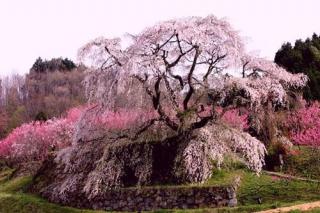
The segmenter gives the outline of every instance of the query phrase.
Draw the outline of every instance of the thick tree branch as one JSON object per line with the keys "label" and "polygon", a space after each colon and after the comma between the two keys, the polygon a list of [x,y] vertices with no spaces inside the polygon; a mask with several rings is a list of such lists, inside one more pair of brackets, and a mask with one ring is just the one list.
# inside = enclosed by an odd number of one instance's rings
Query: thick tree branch
{"label": "thick tree branch", "polygon": [[159,76],[156,82],[154,87],[155,93],[155,94],[152,99],[153,103],[154,109],[159,110],[160,102],[160,97],[161,93],[160,88],[160,83],[162,79],[162,78],[163,77]]}
{"label": "thick tree branch", "polygon": [[249,61],[248,61],[244,62],[244,63],[242,67],[242,77],[245,78],[246,76],[245,75],[246,67],[249,63]]}
{"label": "thick tree branch", "polygon": [[145,88],[147,93],[152,99],[154,109],[157,111],[160,117],[159,120],[161,120],[165,122],[170,128],[176,131],[178,130],[178,124],[171,120],[169,116],[168,117],[162,108],[161,103],[161,101],[160,103],[161,97],[160,84],[163,77],[164,76],[158,76],[158,78],[154,86],[154,92],[146,85],[145,84],[147,80],[147,77],[144,79],[139,76],[135,75],[134,77],[143,84]]}
{"label": "thick tree branch", "polygon": [[195,53],[193,61],[190,69],[189,72],[187,80],[189,87],[189,89],[185,98],[183,102],[184,111],[188,109],[188,103],[191,98],[192,94],[194,93],[194,89],[192,83],[193,72],[194,72],[196,66],[197,60],[200,54],[200,52],[199,47],[195,46]]}
{"label": "thick tree branch", "polygon": [[177,99],[176,96],[175,92],[174,91],[170,85],[170,83],[167,78],[167,76],[163,75],[163,77],[165,84],[167,91],[168,89],[169,94],[169,98],[173,105],[175,109],[176,110],[179,106],[176,99]]}
{"label": "thick tree branch", "polygon": [[179,81],[179,83],[181,90],[184,88],[184,83],[182,77],[179,75],[175,75],[173,74],[171,69],[169,69],[168,72],[170,76]]}

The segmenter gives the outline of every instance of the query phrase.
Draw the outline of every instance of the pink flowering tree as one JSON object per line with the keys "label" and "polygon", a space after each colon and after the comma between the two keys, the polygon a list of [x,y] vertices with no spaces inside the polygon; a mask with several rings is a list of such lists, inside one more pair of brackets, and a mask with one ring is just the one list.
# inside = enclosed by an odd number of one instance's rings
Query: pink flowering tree
{"label": "pink flowering tree", "polygon": [[[105,108],[116,112],[119,108],[132,109],[141,109],[142,114],[146,111],[154,111],[156,116],[148,120],[164,122],[167,127],[181,135],[187,135],[197,129],[206,128],[216,123],[220,117],[235,123],[235,127],[243,124],[242,129],[248,127],[244,124],[245,116],[235,120],[235,111],[228,111],[241,106],[257,109],[269,103],[273,106],[285,106],[287,102],[287,90],[302,88],[306,83],[307,79],[305,75],[289,73],[272,62],[246,53],[242,39],[229,23],[212,16],[204,17],[194,17],[178,19],[162,22],[146,29],[135,35],[127,35],[124,40],[120,38],[109,39],[100,37],[83,46],[79,51],[79,60],[94,67],[86,76],[86,93],[90,103],[99,103],[98,111]],[[259,145],[255,145],[257,140],[252,138],[252,143],[239,141],[239,144],[249,144],[244,150],[256,153],[255,160],[249,162],[258,162],[255,170],[260,170],[263,163],[264,149]],[[248,141],[250,136],[234,137],[235,142],[244,138]],[[216,112],[219,107],[223,108],[222,112]],[[258,151],[251,151],[259,146]],[[209,139],[214,141],[212,134]],[[80,128],[86,128],[83,124]]]}
{"label": "pink flowering tree", "polygon": [[290,138],[294,144],[299,145],[316,146],[316,147],[320,146],[320,105],[317,101],[309,106],[301,108],[295,111],[290,113],[286,121],[285,125],[289,130],[289,134]]}
{"label": "pink flowering tree", "polygon": [[58,150],[70,145],[71,144],[75,128],[75,123],[79,118],[83,110],[82,108],[72,108],[67,114],[66,118],[55,119],[49,120],[45,122],[40,122],[38,121],[25,124],[22,125],[13,130],[7,137],[0,142],[0,159],[4,160],[11,165],[15,164],[24,163],[32,161],[40,161],[44,160],[51,151]]}
{"label": "pink flowering tree", "polygon": [[[54,118],[45,122],[38,121],[24,124],[14,130],[4,139],[0,143],[0,159],[5,160],[9,163],[14,164],[32,161],[41,161],[45,159],[51,151],[56,151],[64,148],[72,144],[74,135],[79,118],[89,110],[95,107],[95,105],[90,105],[88,106],[81,106],[70,109],[66,114],[66,117],[58,119]],[[149,120],[155,118],[155,113],[130,109],[132,110],[124,109],[119,109],[116,111],[104,110],[97,116],[92,117],[92,119],[86,121],[91,123],[95,128],[105,132],[108,131],[122,130],[130,128],[140,122]]]}

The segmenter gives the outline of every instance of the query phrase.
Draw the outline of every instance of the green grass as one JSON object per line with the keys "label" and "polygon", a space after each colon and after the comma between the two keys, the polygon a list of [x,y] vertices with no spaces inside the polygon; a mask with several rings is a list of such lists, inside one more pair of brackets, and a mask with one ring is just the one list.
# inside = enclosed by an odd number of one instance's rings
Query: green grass
{"label": "green grass", "polygon": [[43,199],[31,194],[24,193],[23,190],[30,184],[32,177],[22,177],[11,179],[9,179],[10,173],[11,175],[12,170],[6,170],[1,172],[0,173],[0,212],[3,213],[55,213],[98,213],[103,211],[81,210],[67,207],[63,207],[55,204],[52,204]]}
{"label": "green grass", "polygon": [[285,162],[283,170],[283,172],[297,176],[305,177],[313,179],[320,179],[320,149],[318,148],[314,148],[302,146],[300,147],[295,146],[294,148],[299,154],[288,156],[285,158]]}
{"label": "green grass", "polygon": [[[245,170],[238,170],[230,171],[222,170],[214,173],[212,177],[205,185],[224,185],[227,183],[231,183],[236,176],[240,176],[242,180],[242,183],[238,191],[238,198],[239,206],[235,208],[200,209],[186,210],[167,210],[155,211],[161,213],[169,212],[182,213],[182,212],[195,213],[205,212],[216,213],[253,212],[263,210],[296,205],[317,200],[320,200],[320,184],[312,183],[301,181],[275,180],[270,176],[265,174],[258,176]],[[309,212],[320,212],[318,208]],[[261,198],[261,204],[258,203],[258,198]]]}
{"label": "green grass", "polygon": [[238,198],[241,205],[248,205],[257,203],[257,199],[261,197],[262,204],[267,203],[275,203],[280,202],[284,203],[300,201],[307,201],[320,200],[320,185],[317,183],[301,181],[287,180],[281,179],[277,180],[273,180],[270,176],[262,174],[259,178],[253,174],[249,173],[245,173],[243,177],[244,181],[239,190]]}
{"label": "green grass", "polygon": [[[301,181],[292,181],[280,179],[275,180],[270,176],[262,173],[259,177],[252,173],[245,170],[227,171],[216,172],[208,182],[220,183],[223,179],[230,180],[236,176],[240,176],[242,181],[241,185],[238,190],[238,208],[226,208],[218,209],[212,212],[250,212],[281,207],[294,205],[317,200],[320,200],[320,184]],[[258,203],[260,198],[261,204]]]}
{"label": "green grass", "polygon": [[[207,181],[204,185],[223,185],[230,184],[236,176],[240,176],[242,181],[241,185],[238,192],[238,198],[239,206],[235,208],[202,209],[184,210],[168,210],[154,211],[157,212],[196,212],[194,213],[205,212],[221,213],[230,212],[250,212],[298,204],[311,201],[320,200],[320,184],[299,181],[273,180],[270,176],[263,174],[259,177],[254,174],[242,169],[240,170],[226,170],[216,171],[213,175],[211,179]],[[0,213],[30,213],[28,212],[36,213],[98,213],[98,212],[102,213],[104,211],[82,210],[73,208],[65,207],[50,203],[43,199],[37,196],[23,192],[31,181],[31,177],[22,177],[11,179],[9,179],[12,170],[0,171]],[[316,209],[309,212],[320,212],[320,209]],[[262,203],[258,204],[258,198],[261,198]]]}
{"label": "green grass", "polygon": [[[314,209],[309,211],[305,211],[305,212],[312,213],[320,213],[320,208],[316,208]],[[295,211],[298,212],[300,211]],[[292,212],[291,211],[291,213],[292,213]]]}
{"label": "green grass", "polygon": [[239,176],[241,177],[243,176],[243,172],[240,170],[231,171],[223,170],[216,170],[215,172],[214,170],[212,177],[205,183],[203,185],[213,186],[217,186],[230,185],[234,182],[235,178]]}

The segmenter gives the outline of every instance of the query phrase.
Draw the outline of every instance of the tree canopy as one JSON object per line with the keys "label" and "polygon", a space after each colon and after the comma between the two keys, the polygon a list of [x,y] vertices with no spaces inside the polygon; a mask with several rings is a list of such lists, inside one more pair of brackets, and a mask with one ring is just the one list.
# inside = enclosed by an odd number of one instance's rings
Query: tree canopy
{"label": "tree canopy", "polygon": [[59,70],[60,71],[69,71],[75,68],[76,68],[76,64],[71,60],[67,58],[64,59],[60,58],[54,58],[48,61],[49,60],[43,60],[40,56],[35,62],[31,68],[31,72],[32,71],[39,73],[42,73],[47,71],[51,71],[51,72]]}
{"label": "tree canopy", "polygon": [[[177,130],[183,128],[196,128],[201,127],[214,118],[214,106],[227,106],[244,105],[255,107],[265,104],[269,101],[275,104],[281,105],[286,103],[286,90],[293,88],[300,88],[304,86],[306,81],[305,75],[293,75],[271,62],[264,59],[249,55],[245,52],[244,45],[239,35],[231,27],[228,22],[218,19],[213,16],[209,16],[205,18],[194,17],[163,22],[146,29],[137,35],[130,35],[131,43],[128,47],[122,48],[120,38],[110,39],[98,38],[81,48],[79,56],[83,60],[87,58],[93,59],[93,63],[100,68],[87,77],[87,91],[90,100],[99,102],[106,106],[111,106],[119,95],[125,95],[127,99],[139,99],[139,96],[148,96],[151,102],[143,101],[136,104],[145,105],[152,103],[153,108],[159,113],[160,118],[166,122],[171,128]],[[173,116],[166,113],[166,108],[173,109]],[[203,115],[205,109],[207,114]],[[187,114],[191,116],[183,116]]]}
{"label": "tree canopy", "polygon": [[304,97],[308,100],[320,100],[320,38],[317,34],[313,34],[312,38],[307,38],[304,42],[300,39],[296,40],[294,45],[288,42],[283,44],[281,48],[276,53],[274,61],[279,65],[285,68],[290,72],[295,73],[303,73],[307,75],[309,79],[308,86],[304,90]]}

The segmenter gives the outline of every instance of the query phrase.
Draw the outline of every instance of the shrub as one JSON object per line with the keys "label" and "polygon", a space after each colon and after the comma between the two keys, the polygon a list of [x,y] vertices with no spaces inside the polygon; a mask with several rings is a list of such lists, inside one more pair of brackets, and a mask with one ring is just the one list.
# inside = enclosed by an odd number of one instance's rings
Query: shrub
{"label": "shrub", "polygon": [[304,107],[293,112],[289,114],[285,125],[289,132],[289,135],[293,143],[298,145],[302,145],[319,146],[320,144],[320,104],[317,102],[313,102],[310,106]]}
{"label": "shrub", "polygon": [[109,111],[107,110],[99,112],[99,116],[92,116],[88,113],[93,106],[79,106],[69,110],[64,118],[57,119],[56,118],[45,121],[36,121],[22,125],[14,130],[4,139],[0,143],[0,160],[3,160],[11,165],[32,161],[41,161],[45,159],[51,151],[59,150],[70,145],[71,145],[76,128],[76,124],[81,116],[85,116],[89,114],[90,120],[84,125],[93,125],[94,128],[100,130],[104,133],[111,130],[119,130],[128,129],[143,122],[151,119],[155,117],[155,114],[151,111],[146,111],[134,109],[121,109],[117,111]]}
{"label": "shrub", "polygon": [[50,152],[54,150],[63,148],[71,144],[74,130],[74,124],[80,115],[80,109],[71,109],[67,114],[65,118],[46,120],[48,121],[37,121],[21,125],[15,129],[4,139],[0,143],[0,161],[1,159],[12,165],[30,161],[40,161],[45,159]]}

